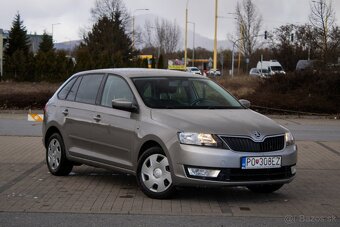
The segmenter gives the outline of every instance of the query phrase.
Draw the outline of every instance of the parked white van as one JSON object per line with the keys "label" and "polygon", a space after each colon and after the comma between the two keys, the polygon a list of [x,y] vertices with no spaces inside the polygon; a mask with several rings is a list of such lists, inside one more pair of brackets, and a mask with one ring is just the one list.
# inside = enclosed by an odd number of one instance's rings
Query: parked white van
{"label": "parked white van", "polygon": [[278,61],[274,60],[269,60],[271,61],[259,61],[257,64],[257,70],[258,68],[260,72],[262,68],[263,71],[268,71],[268,74],[269,76],[277,74],[286,74],[282,66]]}

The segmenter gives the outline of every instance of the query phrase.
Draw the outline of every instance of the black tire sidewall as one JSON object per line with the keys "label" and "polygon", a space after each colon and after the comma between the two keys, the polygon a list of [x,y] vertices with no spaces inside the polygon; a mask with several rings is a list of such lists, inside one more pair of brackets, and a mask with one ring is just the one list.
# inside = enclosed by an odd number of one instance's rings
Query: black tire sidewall
{"label": "black tire sidewall", "polygon": [[[175,188],[172,182],[168,189],[163,192],[158,193],[150,191],[144,184],[142,178],[141,173],[141,169],[144,162],[148,157],[154,154],[161,154],[168,158],[169,161],[169,159],[160,147],[151,147],[144,152],[139,159],[138,164],[136,175],[138,185],[143,192],[145,194],[149,197],[151,198],[158,199],[167,199],[171,197],[175,190]],[[170,166],[170,174],[171,172],[171,164]]]}
{"label": "black tire sidewall", "polygon": [[[46,148],[46,163],[50,172],[54,175],[60,176],[64,175],[68,175],[71,171],[73,166],[72,165],[66,158],[65,147],[62,137],[58,133],[54,133],[49,137],[48,142]],[[59,143],[61,147],[61,157],[59,166],[55,169],[52,169],[48,161],[48,149],[50,142],[54,139],[56,139]]]}

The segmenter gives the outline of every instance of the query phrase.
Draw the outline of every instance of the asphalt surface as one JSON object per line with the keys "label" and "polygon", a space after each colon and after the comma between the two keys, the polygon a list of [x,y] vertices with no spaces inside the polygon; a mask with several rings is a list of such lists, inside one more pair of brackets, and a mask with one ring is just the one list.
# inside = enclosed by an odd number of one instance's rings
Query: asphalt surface
{"label": "asphalt surface", "polygon": [[261,226],[309,226],[313,225],[328,226],[339,226],[337,222],[330,217],[329,222],[320,219],[320,220],[314,222],[302,216],[290,217],[291,216],[275,218],[243,217],[232,217],[210,216],[184,216],[150,215],[123,215],[101,214],[78,214],[44,213],[0,213],[0,219],[2,222],[3,226],[26,226],[31,227],[46,226],[80,226],[84,227],[101,226],[140,226],[151,227],[168,226],[172,227],[177,226],[198,226],[207,227],[242,226],[246,227]]}
{"label": "asphalt surface", "polygon": [[27,121],[27,114],[0,114],[0,226],[288,226],[339,226],[338,219],[340,215],[340,185],[334,182],[340,182],[340,121],[335,119],[307,118],[292,118],[274,117],[275,121],[291,130],[297,141],[299,148],[298,174],[296,179],[290,184],[282,188],[279,192],[268,195],[254,194],[242,187],[214,189],[196,188],[186,188],[179,191],[174,199],[168,200],[152,200],[143,195],[136,184],[135,177],[128,175],[86,166],[75,167],[69,177],[59,177],[51,176],[46,167],[43,147],[41,143],[41,123]]}

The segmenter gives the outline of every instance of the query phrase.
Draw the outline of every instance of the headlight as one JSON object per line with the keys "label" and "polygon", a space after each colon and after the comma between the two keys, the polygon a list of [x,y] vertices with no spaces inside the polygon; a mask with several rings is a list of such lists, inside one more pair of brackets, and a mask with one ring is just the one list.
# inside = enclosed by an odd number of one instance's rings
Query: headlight
{"label": "headlight", "polygon": [[210,134],[198,133],[185,132],[181,132],[178,134],[180,143],[184,144],[193,145],[205,146],[214,147],[222,147],[222,142],[214,135]]}
{"label": "headlight", "polygon": [[286,132],[285,134],[285,138],[286,146],[289,146],[294,145],[295,141],[294,143],[294,139],[291,133],[290,132]]}

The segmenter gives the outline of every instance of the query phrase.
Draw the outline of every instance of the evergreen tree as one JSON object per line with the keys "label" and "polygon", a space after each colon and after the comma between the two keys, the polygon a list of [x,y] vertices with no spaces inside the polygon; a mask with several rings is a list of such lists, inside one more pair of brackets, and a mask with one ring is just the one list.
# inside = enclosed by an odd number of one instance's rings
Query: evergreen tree
{"label": "evergreen tree", "polygon": [[160,69],[164,69],[164,61],[163,56],[161,53],[158,60],[158,63],[157,68]]}
{"label": "evergreen tree", "polygon": [[154,57],[152,57],[151,62],[151,68],[156,68],[156,61]]}
{"label": "evergreen tree", "polygon": [[54,47],[53,43],[52,36],[48,35],[45,31],[42,36],[42,40],[40,44],[39,45],[39,52],[45,52],[45,53],[50,51],[54,51]]}
{"label": "evergreen tree", "polygon": [[27,80],[32,80],[33,78],[32,71],[33,67],[33,58],[32,54],[29,54],[29,37],[27,36],[27,32],[19,13],[17,13],[13,22],[11,29],[9,33],[9,39],[7,48],[5,49],[4,64],[4,78],[7,79],[22,80],[20,81]]}
{"label": "evergreen tree", "polygon": [[[84,37],[84,41],[77,51],[77,69],[80,70],[97,68],[120,67],[130,67],[134,65],[133,59],[136,59],[137,52],[133,50],[132,42],[126,31],[123,14],[124,15],[123,9],[118,7],[113,10],[110,17],[104,15],[97,19],[97,22],[93,26],[91,31]],[[86,67],[86,68],[79,67],[81,66]]]}
{"label": "evergreen tree", "polygon": [[141,65],[142,68],[148,68],[148,59],[146,58],[144,58]]}
{"label": "evergreen tree", "polygon": [[8,46],[5,51],[5,55],[9,56],[13,55],[15,51],[19,50],[23,51],[24,54],[27,55],[29,51],[29,47],[30,43],[29,38],[27,35],[27,31],[22,21],[19,13],[17,13],[14,20],[13,19],[11,30],[9,31],[9,35]]}

